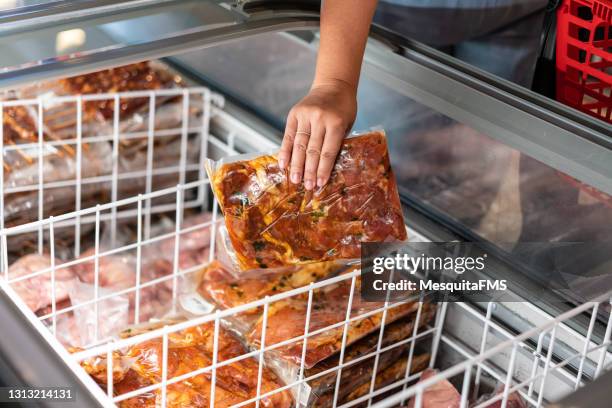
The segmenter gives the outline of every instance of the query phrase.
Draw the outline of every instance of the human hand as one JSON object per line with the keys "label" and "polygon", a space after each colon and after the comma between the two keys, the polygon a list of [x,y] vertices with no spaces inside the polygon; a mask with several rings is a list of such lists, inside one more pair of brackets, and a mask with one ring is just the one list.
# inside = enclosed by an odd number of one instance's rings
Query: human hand
{"label": "human hand", "polygon": [[297,184],[304,180],[304,185],[307,190],[324,186],[328,181],[343,140],[355,120],[357,108],[356,93],[356,87],[344,81],[334,80],[313,86],[308,95],[295,105],[289,113],[284,136],[278,158],[280,167],[286,169],[289,165],[290,179],[292,183]]}

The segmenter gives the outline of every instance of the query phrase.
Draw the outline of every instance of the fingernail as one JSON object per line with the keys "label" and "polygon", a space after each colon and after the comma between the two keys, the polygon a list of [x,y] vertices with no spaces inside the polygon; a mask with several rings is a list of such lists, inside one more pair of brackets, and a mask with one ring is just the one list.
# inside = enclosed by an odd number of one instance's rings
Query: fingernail
{"label": "fingernail", "polygon": [[285,168],[285,164],[286,164],[284,160],[280,159],[278,162],[279,168],[283,169]]}
{"label": "fingernail", "polygon": [[325,183],[325,179],[321,177],[317,179],[317,186],[319,187],[323,187]]}
{"label": "fingernail", "polygon": [[304,184],[306,189],[309,190],[311,190],[314,186],[314,184],[312,180],[305,180]]}
{"label": "fingernail", "polygon": [[294,173],[291,174],[290,179],[291,177],[291,182],[295,184],[299,183],[299,178],[300,178],[299,174],[294,172]]}

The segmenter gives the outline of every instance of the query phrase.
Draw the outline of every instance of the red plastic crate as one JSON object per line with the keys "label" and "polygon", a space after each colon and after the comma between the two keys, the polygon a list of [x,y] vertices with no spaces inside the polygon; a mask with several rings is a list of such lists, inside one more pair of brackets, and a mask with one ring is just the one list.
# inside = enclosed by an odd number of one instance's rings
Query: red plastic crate
{"label": "red plastic crate", "polygon": [[556,47],[557,85],[557,100],[612,124],[612,0],[564,0],[557,12],[557,43]]}

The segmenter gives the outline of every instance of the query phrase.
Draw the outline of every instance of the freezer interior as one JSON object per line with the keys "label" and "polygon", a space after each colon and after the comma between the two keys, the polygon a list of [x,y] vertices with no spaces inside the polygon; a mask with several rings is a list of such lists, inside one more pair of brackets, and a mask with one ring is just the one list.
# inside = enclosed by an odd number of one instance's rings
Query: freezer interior
{"label": "freezer interior", "polygon": [[[2,176],[2,313],[16,328],[14,333],[30,333],[42,360],[54,359],[58,377],[70,381],[89,403],[104,406],[289,406],[401,406],[434,407],[435,398],[446,394],[448,406],[547,406],[600,376],[609,366],[612,311],[605,276],[610,270],[612,203],[600,176],[606,171],[584,162],[594,150],[603,163],[611,152],[599,146],[568,152],[549,150],[530,133],[554,131],[571,138],[562,109],[535,116],[536,97],[525,90],[507,92],[507,84],[413,48],[400,52],[379,39],[370,40],[359,91],[359,112],[354,131],[384,127],[411,241],[483,241],[494,258],[495,273],[510,278],[513,301],[478,303],[466,301],[430,303],[427,293],[417,293],[407,302],[360,303],[358,267],[349,263],[334,274],[278,290],[276,286],[252,294],[243,282],[267,283],[292,279],[300,274],[292,269],[228,282],[229,288],[244,290],[248,299],[217,307],[202,295],[202,283],[213,262],[231,257],[223,220],[204,169],[206,160],[277,149],[286,112],[307,91],[313,72],[317,41],[316,30],[261,33],[195,51],[177,53],[124,74],[135,80],[119,93],[100,89],[88,92],[82,82],[57,80],[19,85],[0,102],[3,118],[25,115],[31,120],[28,137],[11,140],[5,119],[2,141],[5,170]],[[20,341],[9,333],[2,337],[1,359],[20,381],[33,385],[59,386],[31,368],[50,363],[15,354]],[[521,245],[558,241],[588,241],[561,267],[564,283],[539,300],[531,295],[554,279],[547,269],[547,245]],[[342,296],[328,319],[319,318],[318,301],[340,287]],[[310,349],[328,335],[336,336],[333,351],[311,365]],[[455,86],[475,91],[469,104],[440,97]],[[303,309],[298,319],[285,321],[273,314],[296,301]],[[114,41],[127,35],[120,25],[100,28],[100,32]],[[369,331],[354,335],[363,321],[377,321]],[[407,79],[392,70],[403,65],[416,77]],[[486,102],[505,105],[507,117]],[[595,138],[601,131],[587,127],[581,130]],[[91,81],[100,81],[118,71],[107,71]]]}

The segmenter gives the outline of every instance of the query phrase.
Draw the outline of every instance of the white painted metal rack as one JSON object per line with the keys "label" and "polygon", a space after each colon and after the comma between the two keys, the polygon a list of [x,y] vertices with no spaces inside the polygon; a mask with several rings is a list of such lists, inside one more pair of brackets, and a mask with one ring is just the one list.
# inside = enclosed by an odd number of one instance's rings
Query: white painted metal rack
{"label": "white painted metal rack", "polygon": [[[300,403],[305,401],[303,384],[330,373],[338,375],[332,407],[375,406],[380,408],[404,405],[411,399],[421,408],[427,389],[443,379],[451,379],[461,392],[461,408],[466,407],[488,382],[496,381],[503,384],[502,392],[479,401],[477,407],[486,407],[498,400],[504,408],[511,393],[519,393],[530,407],[540,407],[561,397],[601,374],[611,364],[609,352],[612,316],[609,297],[583,304],[555,317],[528,304],[534,322],[528,330],[516,333],[494,317],[494,311],[503,304],[440,303],[433,324],[422,328],[416,323],[410,338],[382,347],[383,328],[375,351],[346,362],[344,356],[349,322],[383,311],[383,324],[388,310],[399,305],[388,300],[381,308],[359,316],[351,316],[350,309],[359,272],[355,271],[252,302],[242,306],[205,315],[121,340],[100,336],[96,325],[93,342],[77,353],[69,354],[55,336],[58,317],[82,308],[93,307],[100,323],[99,305],[111,298],[133,293],[136,298],[134,323],[140,323],[139,299],[143,289],[164,285],[172,287],[172,306],[175,311],[180,307],[182,281],[194,275],[203,265],[181,269],[178,260],[183,234],[211,228],[209,261],[215,259],[218,247],[218,228],[222,220],[216,205],[211,206],[210,186],[203,171],[204,158],[235,154],[248,149],[270,149],[275,144],[222,109],[223,99],[205,88],[64,97],[60,101],[76,103],[78,119],[82,116],[80,106],[83,101],[110,99],[117,107],[123,98],[149,97],[148,130],[134,134],[121,134],[115,117],[113,133],[86,140],[78,130],[75,139],[58,141],[43,140],[42,115],[38,116],[39,142],[27,148],[37,149],[40,164],[43,148],[59,146],[64,143],[75,147],[77,172],[74,179],[45,184],[42,164],[38,167],[38,183],[13,189],[4,187],[0,172],[0,210],[4,213],[5,196],[20,192],[38,192],[38,218],[30,223],[5,228],[2,220],[1,243],[2,269],[0,285],[19,309],[25,319],[43,335],[51,353],[58,353],[68,366],[102,405],[111,407],[131,397],[158,390],[160,406],[165,406],[168,386],[201,374],[210,373],[212,402],[214,397],[217,369],[245,358],[256,358],[259,364],[257,396],[234,406],[256,405],[270,394],[290,388]],[[308,304],[303,335],[275,344],[268,344],[264,328],[260,347],[230,360],[217,361],[219,331],[225,319],[256,307],[263,307],[265,320],[269,305],[277,301],[307,294]],[[13,289],[17,283],[47,275],[54,289],[58,269],[92,261],[95,266],[95,292],[92,299],[68,306],[57,305],[54,290],[50,295],[52,302],[50,311],[41,315],[35,315]],[[113,391],[113,352],[153,338],[162,338],[164,367],[160,382],[117,397]],[[373,357],[377,366],[380,353],[409,344],[405,376],[390,384],[378,389],[374,373],[368,394],[340,405],[338,401],[338,387],[342,370]],[[168,340],[171,333],[208,322],[214,325],[214,358],[210,366],[172,378],[167,374]],[[173,166],[154,169],[149,148],[146,170],[125,174],[118,173],[118,144],[126,139],[145,138],[150,148],[156,137],[179,136],[182,144],[179,161]],[[294,342],[302,342],[303,352],[298,378],[278,389],[265,393],[260,391],[265,353]],[[323,329],[308,331],[314,291],[342,281],[350,282],[351,291],[345,320]],[[309,378],[305,378],[304,357],[308,338],[334,327],[343,327],[342,348],[337,366]],[[102,295],[99,290],[99,265],[103,258],[127,252],[136,252],[136,277],[134,286]],[[13,238],[28,234],[37,234],[37,252],[50,254],[50,267],[17,277],[9,277],[9,247]],[[175,239],[172,272],[151,281],[142,282],[140,274],[144,249],[166,239]],[[93,180],[81,177],[81,153],[83,144],[104,140],[113,145],[112,173]],[[154,130],[156,98],[164,95],[184,98],[182,124],[177,129],[160,132]],[[43,198],[47,189],[59,186],[75,186],[75,211],[44,218]],[[95,247],[93,255],[56,264],[58,229],[68,227],[74,231],[73,255],[79,256],[83,236],[89,236]],[[108,182],[111,186],[111,201],[88,208],[81,208],[80,186],[90,182]],[[440,369],[439,374],[418,384],[419,373],[410,374],[417,342],[430,344],[430,366]],[[96,356],[107,356],[108,387],[103,390],[78,366],[82,360]],[[136,236],[130,242],[113,243],[108,249],[100,249],[102,225],[109,225],[112,233],[117,231],[119,221],[135,226]],[[132,197],[117,200],[117,187],[120,179],[145,179],[146,191]],[[151,236],[152,215],[161,213],[171,214],[174,219],[175,231]],[[184,212],[189,209],[204,209],[212,211],[212,220],[196,225],[183,226]],[[175,173],[180,177],[178,186],[154,191],[151,177],[162,173]],[[199,162],[188,165],[185,159],[188,137],[196,133],[200,138]],[[195,126],[187,125],[189,100],[202,100],[201,122]],[[0,114],[6,106],[32,105],[41,115],[48,100],[0,101]],[[594,328],[603,311],[608,317],[603,338],[595,339]],[[577,332],[571,321],[588,315],[589,323],[586,333]],[[423,303],[421,297],[416,315],[417,323],[421,317]],[[187,180],[186,175],[191,170],[199,175],[193,180]],[[4,152],[25,146],[0,146]],[[560,358],[559,348],[574,350]],[[94,226],[87,231],[83,225]]]}

